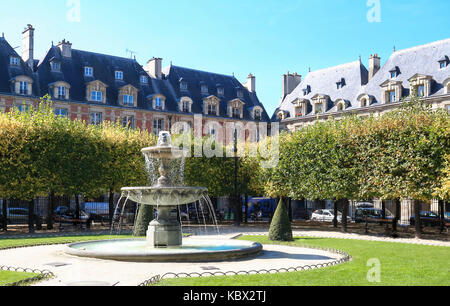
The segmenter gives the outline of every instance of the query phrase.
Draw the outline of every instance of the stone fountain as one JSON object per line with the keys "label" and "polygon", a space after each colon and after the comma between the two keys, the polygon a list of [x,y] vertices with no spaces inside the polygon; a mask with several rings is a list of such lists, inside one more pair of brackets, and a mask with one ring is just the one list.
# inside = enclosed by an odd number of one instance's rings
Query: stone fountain
{"label": "stone fountain", "polygon": [[183,241],[182,226],[179,220],[170,213],[179,206],[196,202],[207,196],[207,188],[178,186],[173,186],[169,174],[169,164],[171,160],[185,158],[190,151],[172,146],[170,133],[166,132],[161,132],[156,146],[141,150],[147,159],[154,159],[159,161],[159,172],[160,176],[155,185],[151,187],[128,187],[122,188],[122,197],[142,205],[150,205],[155,207],[157,211],[157,218],[149,223],[146,239],[124,239],[76,243],[67,246],[66,253],[74,256],[125,261],[172,262],[219,261],[244,257],[259,253],[262,249],[262,245],[258,243],[234,240],[212,239],[200,239],[190,238]]}

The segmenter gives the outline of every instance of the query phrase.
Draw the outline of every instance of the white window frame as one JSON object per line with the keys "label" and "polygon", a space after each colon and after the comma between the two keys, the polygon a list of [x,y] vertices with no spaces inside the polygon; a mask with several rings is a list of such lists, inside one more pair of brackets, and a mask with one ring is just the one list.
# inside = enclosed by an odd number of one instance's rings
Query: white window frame
{"label": "white window frame", "polygon": [[123,96],[123,104],[127,106],[134,106],[134,97],[133,95],[125,94]]}
{"label": "white window frame", "polygon": [[22,95],[26,95],[30,94],[28,92],[28,82],[24,81],[19,81],[19,93]]}
{"label": "white window frame", "polygon": [[103,121],[103,114],[100,112],[91,112],[91,124],[94,125],[100,125]]}
{"label": "white window frame", "polygon": [[164,130],[164,126],[165,122],[164,118],[154,118],[153,121],[152,132],[157,135],[162,131]]}
{"label": "white window frame", "polygon": [[88,77],[93,77],[94,71],[95,70],[91,67],[85,67],[84,70],[84,75]]}
{"label": "white window frame", "polygon": [[55,108],[55,111],[54,112],[57,117],[61,117],[66,118],[68,117],[68,110],[64,108]]}
{"label": "white window frame", "polygon": [[141,84],[148,84],[148,77],[144,76],[141,76],[140,79]]}
{"label": "white window frame", "polygon": [[51,71],[54,72],[60,72],[61,70],[61,63],[54,61],[53,60],[50,64],[51,68]]}
{"label": "white window frame", "polygon": [[58,86],[58,99],[66,99],[67,88],[66,87],[61,85],[62,86]]}
{"label": "white window frame", "polygon": [[115,79],[118,80],[123,80],[124,76],[123,71],[115,71]]}
{"label": "white window frame", "polygon": [[121,122],[123,127],[131,129],[134,129],[134,116],[130,115],[125,115],[127,116],[122,117],[122,122]]}
{"label": "white window frame", "polygon": [[103,102],[103,92],[101,91],[92,90],[91,93],[91,100],[95,102]]}
{"label": "white window frame", "polygon": [[18,57],[12,56],[10,58],[10,65],[13,66],[19,66],[20,64],[20,59]]}

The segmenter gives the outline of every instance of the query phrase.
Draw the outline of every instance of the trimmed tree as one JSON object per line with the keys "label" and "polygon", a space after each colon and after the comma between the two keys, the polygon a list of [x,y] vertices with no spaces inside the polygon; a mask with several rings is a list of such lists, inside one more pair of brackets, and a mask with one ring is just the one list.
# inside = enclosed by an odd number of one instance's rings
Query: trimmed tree
{"label": "trimmed tree", "polygon": [[286,203],[281,199],[272,220],[270,227],[269,236],[269,240],[274,241],[293,241],[293,236],[291,224],[287,210]]}

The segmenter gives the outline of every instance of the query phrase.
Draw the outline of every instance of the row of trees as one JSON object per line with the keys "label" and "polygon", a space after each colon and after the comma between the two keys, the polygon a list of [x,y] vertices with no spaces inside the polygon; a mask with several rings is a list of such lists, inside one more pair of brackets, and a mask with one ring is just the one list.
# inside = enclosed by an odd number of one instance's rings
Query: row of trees
{"label": "row of trees", "polygon": [[[59,195],[66,195],[75,196],[77,208],[79,214],[79,195],[90,196],[94,197],[106,193],[110,193],[110,213],[112,218],[113,209],[113,194],[120,191],[123,186],[131,186],[145,184],[147,180],[141,148],[155,144],[155,138],[148,133],[125,128],[118,124],[106,122],[100,126],[88,125],[81,121],[55,116],[49,97],[44,97],[37,108],[21,113],[17,109],[0,115],[0,197],[4,199],[9,198],[30,201],[30,212],[34,211],[33,200],[38,197],[46,196],[50,197],[47,221],[48,227],[52,228],[53,199]],[[33,223],[30,219],[30,231],[34,232]]]}
{"label": "row of trees", "polygon": [[[343,203],[343,214],[347,216],[349,200],[367,200],[377,198],[383,200],[395,200],[397,204],[396,222],[399,218],[400,199],[414,199],[415,215],[418,216],[420,210],[419,201],[441,200],[441,209],[449,198],[450,176],[449,160],[450,148],[450,115],[444,110],[433,110],[414,97],[400,109],[390,112],[378,117],[363,118],[352,116],[339,120],[330,119],[302,129],[292,134],[281,135],[280,162],[276,168],[262,171],[261,175],[267,193],[273,196],[288,197],[296,199],[324,200],[328,199]],[[419,237],[421,232],[420,218],[416,218],[416,229]],[[347,220],[343,217],[343,231],[347,226]]]}

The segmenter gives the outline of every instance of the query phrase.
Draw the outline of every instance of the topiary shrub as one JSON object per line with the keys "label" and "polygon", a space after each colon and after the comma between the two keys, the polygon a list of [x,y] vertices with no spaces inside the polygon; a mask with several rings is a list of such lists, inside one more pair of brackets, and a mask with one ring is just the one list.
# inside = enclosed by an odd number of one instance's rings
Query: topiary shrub
{"label": "topiary shrub", "polygon": [[293,236],[291,224],[288,213],[287,208],[282,199],[280,202],[273,217],[269,233],[269,240],[274,241],[293,241]]}
{"label": "topiary shrub", "polygon": [[152,206],[148,205],[141,205],[138,214],[134,229],[134,231],[133,235],[139,237],[141,237],[146,236],[149,224],[154,218],[154,211]]}

